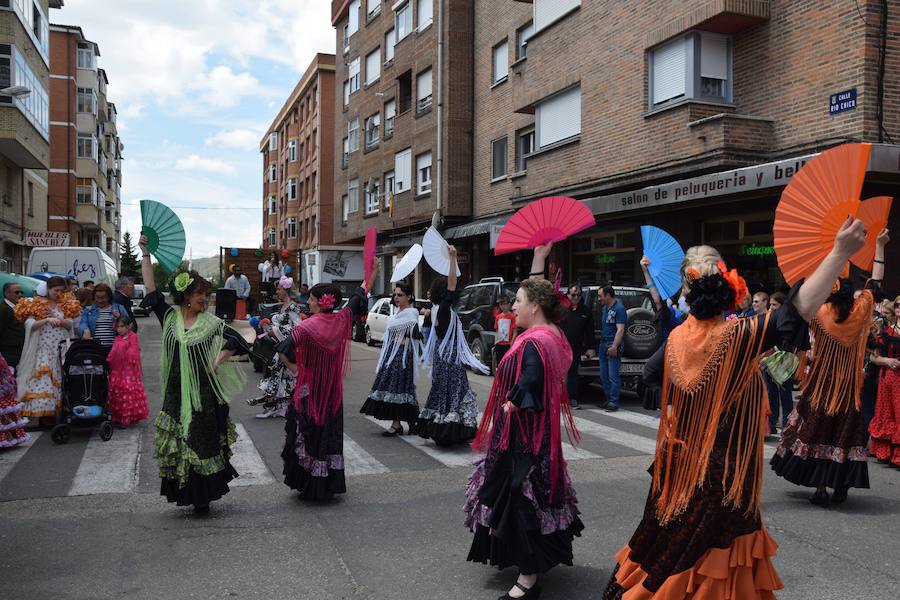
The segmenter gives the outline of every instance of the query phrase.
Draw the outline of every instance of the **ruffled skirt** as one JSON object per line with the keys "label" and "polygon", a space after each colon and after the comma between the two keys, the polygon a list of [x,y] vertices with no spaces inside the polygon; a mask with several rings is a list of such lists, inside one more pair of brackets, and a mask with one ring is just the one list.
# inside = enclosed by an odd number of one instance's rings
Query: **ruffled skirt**
{"label": "ruffled skirt", "polygon": [[316,425],[302,408],[299,412],[291,401],[287,409],[285,428],[285,443],[282,452],[284,483],[292,489],[297,490],[304,499],[317,501],[330,499],[333,495],[346,493],[343,450],[343,418],[342,411],[328,418],[322,426]]}
{"label": "ruffled skirt", "polygon": [[419,414],[419,406],[417,401],[415,383],[415,365],[411,352],[406,353],[404,366],[404,356],[401,351],[390,364],[384,365],[378,372],[369,395],[360,410],[362,414],[372,416],[378,420],[393,421],[404,421],[411,425],[414,424]]}
{"label": "ruffled skirt", "polygon": [[421,437],[434,440],[437,445],[451,445],[467,443],[474,438],[477,426],[477,397],[470,387],[465,368],[462,364],[445,361],[435,356],[432,374],[431,389],[425,406],[419,414],[414,431]]}
{"label": "ruffled skirt", "polygon": [[128,376],[118,376],[111,374],[109,379],[108,406],[112,421],[122,425],[129,425],[149,418],[149,409],[143,383],[139,378]]}
{"label": "ruffled skirt", "polygon": [[900,468],[900,372],[885,369],[879,383],[875,406],[874,417],[869,426],[871,451],[880,462],[888,462]]}

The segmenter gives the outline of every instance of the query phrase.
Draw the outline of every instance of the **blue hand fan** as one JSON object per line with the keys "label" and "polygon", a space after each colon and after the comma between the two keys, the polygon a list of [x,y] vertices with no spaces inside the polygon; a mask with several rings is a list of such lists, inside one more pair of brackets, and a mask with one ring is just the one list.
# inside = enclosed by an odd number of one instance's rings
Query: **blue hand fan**
{"label": "blue hand fan", "polygon": [[650,259],[649,271],[662,299],[670,298],[679,292],[681,285],[680,269],[685,253],[677,241],[665,231],[655,226],[641,226],[641,232],[643,244],[643,254]]}

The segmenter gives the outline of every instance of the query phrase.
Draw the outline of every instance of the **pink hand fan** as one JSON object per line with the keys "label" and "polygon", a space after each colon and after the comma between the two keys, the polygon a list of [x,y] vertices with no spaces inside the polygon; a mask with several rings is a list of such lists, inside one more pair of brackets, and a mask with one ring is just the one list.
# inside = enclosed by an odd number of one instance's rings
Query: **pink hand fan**
{"label": "pink hand fan", "polygon": [[542,198],[527,205],[516,212],[503,228],[498,238],[495,249],[495,256],[532,248],[552,242],[558,242],[595,225],[595,220],[589,209],[582,203],[572,198],[559,196]]}
{"label": "pink hand fan", "polygon": [[364,247],[364,281],[368,281],[375,268],[377,239],[377,227],[370,227],[366,233]]}

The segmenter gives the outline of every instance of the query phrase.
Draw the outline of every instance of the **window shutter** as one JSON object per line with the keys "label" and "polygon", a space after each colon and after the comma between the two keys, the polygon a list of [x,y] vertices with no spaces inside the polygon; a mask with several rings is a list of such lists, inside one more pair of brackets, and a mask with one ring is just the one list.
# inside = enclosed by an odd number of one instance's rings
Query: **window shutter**
{"label": "window shutter", "polygon": [[392,27],[385,35],[385,62],[389,62],[393,60],[394,56],[394,51],[395,31]]}
{"label": "window shutter", "polygon": [[395,117],[396,113],[396,104],[393,99],[385,104],[385,120]]}
{"label": "window shutter", "polygon": [[357,56],[349,65],[349,76],[351,79],[355,76],[359,75],[360,67],[360,60]]}
{"label": "window shutter", "polygon": [[493,49],[493,81],[496,82],[508,76],[508,42],[504,42]]}
{"label": "window shutter", "polygon": [[433,21],[433,0],[418,0],[418,25],[419,29],[423,28]]}
{"label": "window shutter", "polygon": [[534,0],[534,15],[533,19],[534,23],[534,30],[539,31],[552,23],[557,19],[571,10],[581,5],[581,0]]}
{"label": "window shutter", "polygon": [[416,81],[417,91],[417,100],[421,100],[431,95],[432,95],[432,73],[431,69],[429,69],[419,74]]}
{"label": "window shutter", "polygon": [[359,25],[360,4],[360,0],[355,0],[350,4],[349,11],[349,29],[348,33],[351,35],[358,31]]}
{"label": "window shutter", "polygon": [[411,148],[395,154],[395,187],[397,193],[404,192],[411,189]]}
{"label": "window shutter", "polygon": [[541,102],[537,108],[538,147],[544,147],[579,134],[581,130],[581,102],[580,87],[575,87]]}
{"label": "window shutter", "polygon": [[727,38],[720,36],[705,34],[701,34],[701,77],[726,80],[728,76],[728,42]]}
{"label": "window shutter", "polygon": [[371,83],[380,77],[380,66],[381,62],[380,55],[380,49],[376,49],[375,51],[366,56],[366,84]]}
{"label": "window shutter", "polygon": [[686,56],[685,39],[681,38],[660,46],[653,50],[652,57],[652,102],[655,104],[686,94]]}

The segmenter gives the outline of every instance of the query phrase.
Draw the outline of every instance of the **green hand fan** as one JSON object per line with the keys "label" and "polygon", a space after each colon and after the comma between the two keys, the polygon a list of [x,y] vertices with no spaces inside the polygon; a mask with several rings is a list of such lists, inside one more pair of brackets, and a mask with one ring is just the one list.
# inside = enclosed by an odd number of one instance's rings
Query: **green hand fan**
{"label": "green hand fan", "polygon": [[148,249],[156,258],[166,271],[173,272],[179,267],[183,258],[186,244],[186,238],[184,228],[178,217],[170,208],[159,202],[151,200],[140,200],[140,205],[142,220],[142,232],[148,239]]}

